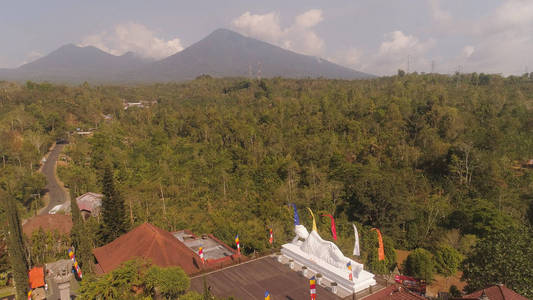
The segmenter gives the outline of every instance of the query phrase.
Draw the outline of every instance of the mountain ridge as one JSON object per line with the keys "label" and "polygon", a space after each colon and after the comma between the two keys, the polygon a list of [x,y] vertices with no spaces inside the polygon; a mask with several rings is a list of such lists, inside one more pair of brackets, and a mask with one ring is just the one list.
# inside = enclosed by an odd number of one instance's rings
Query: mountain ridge
{"label": "mountain ridge", "polygon": [[160,60],[150,62],[131,52],[118,56],[106,52],[93,46],[80,47],[73,44],[67,44],[36,60],[14,69],[0,69],[0,79],[47,81],[84,82],[114,82],[129,83],[186,81],[206,74],[216,77],[247,77],[251,73],[265,77],[310,78],[355,79],[371,78],[375,76],[341,66],[320,58],[296,53],[262,41],[242,35],[228,29],[220,28],[183,50]]}

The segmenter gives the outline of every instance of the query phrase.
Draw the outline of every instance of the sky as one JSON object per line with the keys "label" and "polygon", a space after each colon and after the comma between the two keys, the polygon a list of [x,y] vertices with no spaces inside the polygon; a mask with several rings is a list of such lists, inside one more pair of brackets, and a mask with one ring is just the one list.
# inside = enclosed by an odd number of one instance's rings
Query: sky
{"label": "sky", "polygon": [[378,75],[395,74],[399,68],[411,72],[436,72],[441,73],[470,72],[500,73],[507,75],[533,71],[533,0],[278,0],[260,1],[230,0],[192,1],[170,0],[146,1],[136,0],[90,1],[52,0],[4,1],[0,10],[0,68],[13,68],[37,59],[66,44],[71,43],[82,46],[91,45],[118,56],[130,50],[144,57],[159,59],[181,51],[219,28],[227,28],[299,53],[321,57],[354,69]]}

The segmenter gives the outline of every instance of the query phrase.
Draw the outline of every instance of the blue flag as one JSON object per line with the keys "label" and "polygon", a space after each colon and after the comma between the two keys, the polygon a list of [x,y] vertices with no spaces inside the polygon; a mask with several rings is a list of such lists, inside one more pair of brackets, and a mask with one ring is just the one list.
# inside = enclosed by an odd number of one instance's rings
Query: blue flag
{"label": "blue flag", "polygon": [[293,202],[292,204],[291,204],[294,210],[294,225],[297,226],[295,225],[300,225],[299,217],[296,206]]}

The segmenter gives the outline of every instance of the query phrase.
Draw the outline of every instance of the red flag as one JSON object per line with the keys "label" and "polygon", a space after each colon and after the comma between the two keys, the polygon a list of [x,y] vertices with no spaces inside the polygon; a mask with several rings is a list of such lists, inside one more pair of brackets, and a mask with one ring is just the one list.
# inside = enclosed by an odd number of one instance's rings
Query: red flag
{"label": "red flag", "polygon": [[377,232],[378,236],[378,241],[379,245],[378,252],[378,258],[380,261],[385,259],[385,256],[383,243],[382,236],[380,230],[376,228],[372,228],[371,230],[375,230]]}
{"label": "red flag", "polygon": [[335,222],[333,216],[329,214],[325,214],[321,216],[329,216],[331,220],[331,229],[332,235],[334,240],[337,241],[337,236]]}
{"label": "red flag", "polygon": [[269,230],[269,243],[272,244],[273,242],[273,231],[271,227]]}

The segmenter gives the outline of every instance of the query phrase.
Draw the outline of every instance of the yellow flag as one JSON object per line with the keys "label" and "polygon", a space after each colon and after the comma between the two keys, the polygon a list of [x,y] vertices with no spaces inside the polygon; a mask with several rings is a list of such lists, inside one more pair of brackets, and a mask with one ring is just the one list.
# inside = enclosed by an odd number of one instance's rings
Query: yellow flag
{"label": "yellow flag", "polygon": [[312,231],[313,231],[317,232],[316,221],[315,222],[315,217],[312,211],[308,206],[307,208],[309,211],[312,217],[313,221]]}

